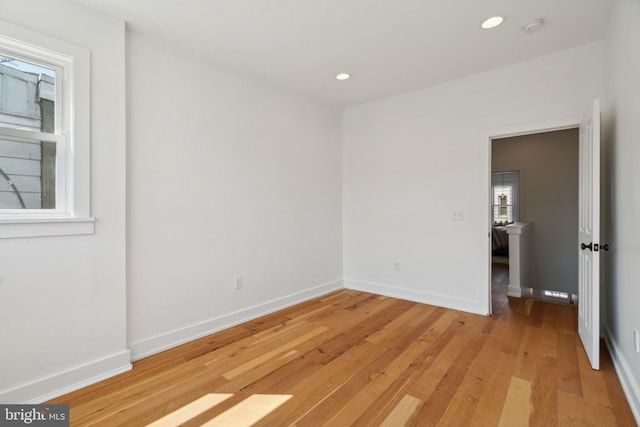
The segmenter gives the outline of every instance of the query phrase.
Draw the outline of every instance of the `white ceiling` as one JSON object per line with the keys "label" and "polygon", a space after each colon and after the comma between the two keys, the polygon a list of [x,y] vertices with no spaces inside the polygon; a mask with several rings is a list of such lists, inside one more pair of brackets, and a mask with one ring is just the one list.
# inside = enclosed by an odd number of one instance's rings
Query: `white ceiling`
{"label": "white ceiling", "polygon": [[[189,53],[274,86],[288,89],[326,104],[340,106],[356,104],[463,77],[603,38],[612,0],[179,0],[77,0],[75,1],[125,19],[132,30],[148,35]],[[481,30],[479,26],[484,18],[498,14],[505,16],[504,24],[493,30]],[[545,18],[546,24],[541,32],[525,34],[520,31],[523,25],[537,18]],[[351,72],[352,79],[342,82],[334,80],[338,72]]]}

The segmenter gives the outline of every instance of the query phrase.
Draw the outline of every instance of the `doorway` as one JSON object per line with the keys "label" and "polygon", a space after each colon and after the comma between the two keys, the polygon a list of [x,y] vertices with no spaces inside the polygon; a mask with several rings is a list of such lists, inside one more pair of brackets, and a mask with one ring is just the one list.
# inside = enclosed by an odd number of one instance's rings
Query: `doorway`
{"label": "doorway", "polygon": [[[510,274],[510,280],[514,279],[511,263],[517,262],[518,275],[515,279],[516,289],[509,283],[506,294],[512,296],[526,296],[568,303],[573,302],[578,292],[578,262],[575,249],[578,238],[578,177],[579,137],[577,127],[561,130],[492,139],[491,155],[492,181],[491,187],[492,201],[491,219],[492,242],[492,301],[496,303],[498,298],[505,298],[504,285],[496,286],[496,276],[504,276],[505,263]],[[510,224],[527,224],[524,232],[513,239],[510,235],[511,245],[517,244],[521,245],[519,257],[509,256],[509,245],[504,245],[507,233],[516,232]],[[526,245],[526,257],[523,252]]]}
{"label": "doorway", "polygon": [[[574,116],[544,121],[526,123],[504,127],[484,130],[482,137],[487,145],[487,152],[486,162],[487,168],[483,172],[487,190],[486,197],[486,219],[488,240],[487,241],[486,276],[487,280],[486,305],[488,314],[493,313],[492,304],[492,278],[491,223],[492,219],[491,210],[493,209],[491,189],[491,173],[494,169],[492,163],[493,141],[516,137],[576,129],[580,126],[581,116]],[[526,171],[521,171],[520,176],[521,184],[526,183],[527,177]],[[508,272],[506,276],[503,280],[508,284]]]}

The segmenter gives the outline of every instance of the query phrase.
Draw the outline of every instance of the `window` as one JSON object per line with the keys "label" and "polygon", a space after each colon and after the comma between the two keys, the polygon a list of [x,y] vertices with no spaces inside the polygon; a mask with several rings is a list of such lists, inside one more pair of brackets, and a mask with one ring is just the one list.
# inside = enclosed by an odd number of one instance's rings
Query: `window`
{"label": "window", "polygon": [[492,173],[492,223],[501,225],[519,221],[518,202],[519,172],[502,172]]}
{"label": "window", "polygon": [[0,21],[0,238],[51,235],[84,234],[93,233],[93,220],[89,214],[89,52],[85,49]]}

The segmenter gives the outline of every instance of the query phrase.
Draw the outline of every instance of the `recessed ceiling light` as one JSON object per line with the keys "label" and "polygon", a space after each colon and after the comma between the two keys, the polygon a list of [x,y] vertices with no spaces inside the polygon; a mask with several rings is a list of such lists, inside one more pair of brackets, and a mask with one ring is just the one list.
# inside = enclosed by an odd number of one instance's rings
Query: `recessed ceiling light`
{"label": "recessed ceiling light", "polygon": [[522,32],[527,33],[532,33],[541,30],[544,25],[544,19],[540,18],[535,20],[528,23],[522,27]]}
{"label": "recessed ceiling light", "polygon": [[350,74],[346,73],[340,73],[336,75],[336,79],[339,80],[346,80],[350,78],[351,77]]}
{"label": "recessed ceiling light", "polygon": [[505,19],[501,16],[494,16],[488,18],[482,22],[481,27],[483,29],[491,29],[496,27],[500,25],[504,20]]}

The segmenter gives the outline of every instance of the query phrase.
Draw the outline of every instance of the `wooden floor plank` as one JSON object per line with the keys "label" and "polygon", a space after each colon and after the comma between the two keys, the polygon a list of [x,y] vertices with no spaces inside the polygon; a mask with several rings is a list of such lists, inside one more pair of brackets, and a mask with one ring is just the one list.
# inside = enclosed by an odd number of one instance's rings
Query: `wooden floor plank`
{"label": "wooden floor plank", "polygon": [[579,337],[575,334],[570,335],[566,334],[561,334],[558,343],[558,359],[559,375],[558,388],[563,391],[569,392],[579,396],[583,396],[578,357],[578,352],[585,352],[579,341]]}
{"label": "wooden floor plank", "polygon": [[531,400],[532,386],[531,382],[514,376],[512,377],[507,395],[499,422],[499,427],[529,426],[529,418],[531,410]]}
{"label": "wooden floor plank", "polygon": [[416,415],[417,413],[424,404],[424,402],[410,395],[405,395],[400,402],[380,425],[382,427],[394,427],[407,425]]}
{"label": "wooden floor plank", "polygon": [[[580,376],[580,380],[582,387],[582,393],[584,398],[597,403],[597,404],[611,408],[612,405],[606,385],[605,378],[599,371],[593,370],[586,354],[581,348],[577,348],[576,351]],[[582,344],[577,343],[577,347]]]}
{"label": "wooden floor plank", "polygon": [[562,409],[559,414],[559,426],[576,426],[585,427],[590,426],[594,427],[611,426],[617,425],[615,417],[611,409],[569,392],[558,390],[558,404]]}
{"label": "wooden floor plank", "polygon": [[490,376],[477,404],[474,412],[470,418],[470,425],[477,426],[484,426],[488,427],[498,425],[507,395],[510,384],[511,377],[509,376],[515,372],[516,360],[515,356],[505,353],[497,353],[493,350],[488,350],[489,357],[493,356],[491,372]]}
{"label": "wooden floor plank", "polygon": [[[392,337],[388,335],[382,336],[378,335],[375,341],[386,350],[377,359],[364,368],[338,391],[306,414],[297,423],[301,425],[316,425],[326,423],[339,425],[350,424],[360,417],[391,384],[402,373],[407,371],[409,366],[415,363],[419,356],[428,350],[430,341],[433,341],[433,336],[426,327],[434,324],[435,317],[431,315],[432,311],[425,311],[419,316],[412,312],[413,318],[412,327],[401,330],[393,328],[397,333]],[[400,323],[407,319],[399,318]],[[416,323],[416,319],[423,319]]]}
{"label": "wooden floor plank", "polygon": [[[442,425],[461,425],[468,424],[470,420],[482,420],[486,423],[491,419],[490,425],[496,425],[500,414],[501,404],[492,416],[491,412],[491,405],[487,402],[482,402],[483,396],[487,396],[490,389],[491,394],[500,393],[498,385],[494,380],[506,362],[503,358],[511,357],[502,353],[495,352],[499,351],[499,343],[486,337],[484,344],[472,362],[470,367],[447,407],[439,422]],[[496,360],[496,354],[501,358]],[[490,400],[500,401],[494,398]],[[506,396],[506,386],[504,392]]]}
{"label": "wooden floor plank", "polygon": [[266,353],[262,352],[259,356],[252,358],[246,362],[222,374],[223,377],[227,379],[232,379],[251,369],[256,367],[268,360],[279,355],[281,356],[289,352],[298,345],[328,330],[328,328],[321,326],[307,333],[289,341],[286,343]]}
{"label": "wooden floor plank", "polygon": [[605,346],[602,351],[600,372],[591,369],[577,336],[576,306],[507,298],[505,283],[500,284],[504,291],[494,303],[494,314],[487,317],[351,290],[341,290],[197,340],[134,363],[132,371],[55,399],[49,403],[70,403],[71,426],[143,426],[148,424],[196,426],[205,425],[325,426],[432,425],[454,426],[587,425],[625,426],[636,425]]}
{"label": "wooden floor plank", "polygon": [[[421,409],[417,415],[417,419],[426,425],[436,425],[443,417],[446,412],[448,406],[453,402],[459,403],[460,400],[456,401],[453,398],[461,387],[471,365],[484,344],[486,337],[475,334],[475,335],[466,335],[463,350],[457,355],[436,387],[435,392],[430,394]],[[469,407],[468,409],[472,412],[477,403],[477,399],[466,399],[467,395],[461,394],[462,398]],[[462,422],[463,420],[457,419],[457,413],[455,420]]]}
{"label": "wooden floor plank", "polygon": [[558,370],[556,358],[542,356],[536,358],[536,373],[533,380],[531,394],[531,411],[529,419],[530,425],[535,426],[554,426],[558,424],[557,418],[559,410],[558,404],[557,375]]}

